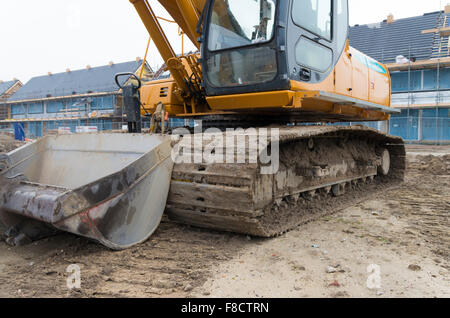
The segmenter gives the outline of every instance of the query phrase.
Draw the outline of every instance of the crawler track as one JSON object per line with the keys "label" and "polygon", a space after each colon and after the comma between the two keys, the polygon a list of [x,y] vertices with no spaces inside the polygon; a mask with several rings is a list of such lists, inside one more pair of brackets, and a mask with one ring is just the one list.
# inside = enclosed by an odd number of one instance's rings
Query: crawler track
{"label": "crawler track", "polygon": [[[261,159],[256,163],[214,164],[175,164],[166,211],[172,220],[182,223],[200,227],[261,237],[271,237],[279,235],[300,225],[364,200],[376,192],[402,181],[404,177],[406,156],[403,140],[362,126],[341,127],[325,126],[306,126],[302,127],[281,128],[279,135],[279,169],[275,174],[265,175],[261,173]],[[257,150],[247,142],[253,138],[237,138],[243,136],[243,132],[235,132],[233,137],[242,141],[235,146],[234,157],[236,163],[239,155],[246,154],[247,160],[250,153]],[[385,175],[380,167],[383,163],[382,155],[386,149],[390,153],[390,165],[389,174]],[[204,151],[211,139],[199,145],[191,145],[190,153]],[[255,130],[251,135],[255,138],[259,138],[259,131]],[[277,149],[274,142],[267,147],[272,150]],[[221,135],[226,145],[226,136]]]}

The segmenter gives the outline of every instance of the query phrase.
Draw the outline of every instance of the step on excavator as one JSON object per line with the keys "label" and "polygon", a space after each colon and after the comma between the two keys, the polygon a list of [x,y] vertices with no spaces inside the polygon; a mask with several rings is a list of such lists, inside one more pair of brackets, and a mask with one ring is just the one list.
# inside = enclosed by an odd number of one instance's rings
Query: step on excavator
{"label": "step on excavator", "polygon": [[[130,0],[148,31],[166,65],[151,82],[141,84],[138,77],[121,87],[130,134],[91,134],[48,136],[2,157],[0,187],[0,220],[8,228],[3,237],[11,244],[25,243],[62,230],[95,240],[112,249],[124,249],[147,240],[157,228],[164,212],[170,219],[187,225],[260,237],[274,237],[369,197],[403,180],[405,169],[405,148],[403,140],[364,126],[347,124],[358,122],[383,122],[399,110],[390,107],[391,86],[389,71],[385,66],[348,45],[348,0],[158,0],[197,48],[197,52],[181,55],[176,54],[149,2],[145,0]],[[158,135],[156,127],[163,128],[168,116],[195,122],[194,128],[168,130]],[[141,116],[154,115],[152,133],[142,133]]]}

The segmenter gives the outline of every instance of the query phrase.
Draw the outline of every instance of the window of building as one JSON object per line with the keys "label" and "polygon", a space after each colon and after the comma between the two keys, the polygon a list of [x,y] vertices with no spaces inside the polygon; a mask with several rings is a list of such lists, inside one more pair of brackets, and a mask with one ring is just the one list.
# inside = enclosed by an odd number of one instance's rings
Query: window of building
{"label": "window of building", "polygon": [[392,91],[393,92],[407,92],[408,90],[409,77],[407,72],[398,72],[394,73],[391,73]]}
{"label": "window of building", "polygon": [[91,106],[91,110],[99,110],[100,105],[102,104],[101,97],[94,97],[92,100]]}
{"label": "window of building", "polygon": [[47,122],[46,123],[46,130],[48,131],[57,129],[57,123],[54,121],[49,121]]}
{"label": "window of building", "polygon": [[43,126],[42,122],[31,122],[29,123],[28,124],[28,136],[32,138],[38,138],[42,137],[43,133]]}
{"label": "window of building", "polygon": [[64,110],[64,106],[63,101],[51,101],[47,102],[47,113],[55,113],[60,112]]}
{"label": "window of building", "polygon": [[28,104],[28,114],[42,114],[44,111],[43,103],[41,102],[37,102],[39,103],[32,103]]}
{"label": "window of building", "polygon": [[398,117],[402,118],[407,117],[419,117],[419,110],[415,109],[402,109],[400,114],[392,114],[392,117]]}
{"label": "window of building", "polygon": [[332,24],[331,20],[332,14],[332,0],[293,0],[292,15],[294,23],[319,36],[326,39],[331,40],[332,36]]}
{"label": "window of building", "polygon": [[440,89],[450,89],[450,69],[447,68],[439,70],[439,75],[436,69],[429,70],[425,70],[411,71],[410,74],[406,71],[407,72],[397,72],[391,73],[392,85],[392,90],[394,93],[398,92],[431,91],[438,89],[438,82]]}
{"label": "window of building", "polygon": [[409,77],[410,83],[410,91],[417,91],[422,90],[422,71],[413,71],[411,72],[410,73],[410,79]]}
{"label": "window of building", "polygon": [[437,70],[424,70],[423,73],[423,90],[433,90],[437,89],[437,82],[438,84],[437,77]]}
{"label": "window of building", "polygon": [[450,68],[440,69],[439,80],[440,88],[443,89],[450,89]]}
{"label": "window of building", "polygon": [[27,109],[25,104],[16,104],[11,106],[11,114],[14,115],[22,115],[26,114]]}
{"label": "window of building", "polygon": [[104,110],[113,109],[115,105],[115,97],[113,96],[104,96],[102,97],[94,97],[92,101],[91,110]]}
{"label": "window of building", "polygon": [[113,109],[114,107],[114,97],[112,96],[104,96],[103,99],[103,108],[101,109]]}
{"label": "window of building", "polygon": [[68,99],[66,102],[66,109],[74,112],[81,111],[86,111],[87,107],[87,99],[83,98],[75,98],[71,99]]}
{"label": "window of building", "polygon": [[422,112],[422,117],[427,118],[433,118],[437,117],[437,112],[436,108],[431,108],[433,109],[423,109]]}
{"label": "window of building", "polygon": [[439,111],[439,117],[444,118],[450,118],[450,108],[440,108]]}
{"label": "window of building", "polygon": [[71,110],[77,110],[79,107],[78,102],[79,104],[79,99],[78,99],[72,98],[74,99],[70,99],[66,100],[66,110],[70,111]]}
{"label": "window of building", "polygon": [[102,125],[102,130],[104,130],[108,131],[113,129],[113,125],[112,120],[103,120]]}
{"label": "window of building", "polygon": [[422,71],[411,71],[410,73],[406,72],[399,72],[391,73],[392,89],[393,92],[402,92],[415,91],[419,91],[423,90],[422,85]]}

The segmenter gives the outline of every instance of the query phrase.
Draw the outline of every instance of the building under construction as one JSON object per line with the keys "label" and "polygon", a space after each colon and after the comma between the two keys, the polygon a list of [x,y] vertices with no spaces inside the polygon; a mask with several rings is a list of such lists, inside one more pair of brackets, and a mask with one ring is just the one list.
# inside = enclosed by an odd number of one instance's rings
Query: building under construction
{"label": "building under construction", "polygon": [[[350,45],[379,61],[388,65],[392,80],[392,105],[401,109],[401,114],[393,114],[389,122],[367,122],[366,125],[403,138],[408,142],[441,144],[450,142],[450,5],[443,10],[398,20],[391,15],[380,23],[351,26],[349,35]],[[23,88],[19,81],[0,83],[0,95],[4,90],[3,103],[0,96],[0,129],[12,130],[14,122],[23,124],[28,138],[35,138],[61,128],[75,132],[77,126],[92,126],[102,130],[121,129],[124,120],[119,91],[114,81],[114,74],[122,72],[138,72],[143,64],[141,60],[117,64],[111,63],[105,66],[74,71],[68,70],[64,73],[47,75],[33,78]],[[144,80],[152,80],[153,70],[145,63]],[[173,126],[186,125],[184,120],[170,119]]]}
{"label": "building under construction", "polygon": [[381,62],[387,64],[391,73],[392,83],[392,105],[401,109],[401,114],[393,115],[388,125],[383,123],[375,124],[377,128],[401,137],[411,143],[431,143],[435,144],[450,143],[450,43],[449,39],[450,31],[450,5],[442,11],[428,13],[420,16],[397,20],[391,15],[384,21],[379,23],[363,25],[356,25],[350,28],[350,45]]}
{"label": "building under construction", "polygon": [[[23,85],[19,80],[15,79],[14,80],[5,82],[1,81],[0,82],[0,120],[4,120],[10,117],[9,108],[6,104],[7,100],[19,90]],[[4,127],[0,126],[0,130]]]}
{"label": "building under construction", "polygon": [[[112,62],[105,66],[97,67],[88,66],[84,69],[72,71],[68,69],[63,73],[53,74],[49,72],[47,75],[34,77],[4,102],[4,117],[0,123],[3,129],[13,130],[14,124],[20,124],[23,128],[27,138],[38,138],[54,131],[62,130],[74,133],[79,128],[89,127],[99,131],[117,129],[122,129],[123,116],[122,103],[119,89],[116,84],[114,78],[116,73],[134,73],[140,75],[142,67],[144,68],[142,73],[144,82],[152,77],[153,73],[148,65],[138,58],[134,61],[116,64]],[[119,80],[123,83],[131,79],[124,77]]]}

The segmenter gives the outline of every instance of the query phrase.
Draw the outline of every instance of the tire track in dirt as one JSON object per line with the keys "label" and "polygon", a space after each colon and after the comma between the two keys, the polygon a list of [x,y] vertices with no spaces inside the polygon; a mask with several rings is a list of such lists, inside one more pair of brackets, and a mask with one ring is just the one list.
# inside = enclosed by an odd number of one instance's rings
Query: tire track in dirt
{"label": "tire track in dirt", "polygon": [[[1,296],[8,297],[136,297],[178,297],[203,284],[211,268],[222,261],[230,259],[249,242],[235,235],[216,233],[163,222],[155,235],[148,242],[125,251],[113,252],[95,243],[72,235],[64,234],[35,243],[31,246],[16,248],[13,254],[23,255],[21,260],[6,264],[0,274]],[[71,264],[78,264],[81,269],[82,287],[80,291],[67,292],[66,283],[66,267]],[[3,242],[0,249],[8,249]],[[48,251],[48,245],[55,246]],[[44,253],[39,256],[39,250]]]}

